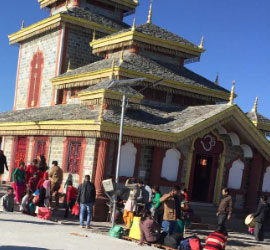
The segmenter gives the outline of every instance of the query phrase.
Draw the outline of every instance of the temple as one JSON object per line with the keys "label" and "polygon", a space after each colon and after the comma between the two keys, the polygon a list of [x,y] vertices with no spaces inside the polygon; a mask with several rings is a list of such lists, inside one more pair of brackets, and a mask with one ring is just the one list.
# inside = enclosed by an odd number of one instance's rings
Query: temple
{"label": "temple", "polygon": [[[49,163],[53,160],[57,160],[65,173],[65,178],[69,173],[73,174],[75,185],[79,184],[85,174],[89,174],[97,189],[97,200],[96,207],[105,207],[105,198],[101,183],[103,179],[115,178],[115,173],[121,109],[122,89],[110,87],[110,82],[116,79],[124,79],[145,78],[145,80],[132,88],[126,88],[129,99],[129,105],[126,112],[120,169],[120,181],[124,182],[129,177],[141,178],[147,184],[160,186],[163,191],[174,185],[186,186],[193,201],[219,204],[222,186],[229,186],[233,197],[235,209],[244,210],[252,210],[256,206],[257,196],[262,193],[270,194],[270,144],[268,140],[270,133],[270,120],[257,112],[258,98],[249,114],[245,114],[234,102],[235,95],[235,82],[231,91],[224,89],[217,80],[211,81],[184,66],[188,63],[198,62],[204,50],[204,37],[198,45],[183,38],[152,23],[152,3],[145,24],[136,25],[135,17],[132,27],[123,22],[124,17],[134,13],[139,3],[134,0],[38,0],[40,7],[50,9],[50,17],[27,27],[22,25],[21,30],[8,36],[10,44],[20,44],[16,85],[13,111],[0,113],[0,125],[1,147],[7,157],[11,171],[4,177],[9,180],[10,174],[20,161],[28,163],[39,155],[44,155]],[[105,215],[95,208],[95,220],[103,220]],[[161,83],[141,91],[146,86],[161,79]]]}

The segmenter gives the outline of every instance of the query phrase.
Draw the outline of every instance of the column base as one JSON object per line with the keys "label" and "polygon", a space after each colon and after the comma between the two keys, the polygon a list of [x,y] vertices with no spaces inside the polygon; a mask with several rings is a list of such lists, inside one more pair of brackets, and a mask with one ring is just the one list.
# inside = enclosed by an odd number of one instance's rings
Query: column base
{"label": "column base", "polygon": [[108,217],[108,213],[109,209],[107,205],[106,206],[106,202],[108,202],[108,198],[104,197],[97,197],[95,203],[94,207],[93,208],[93,221],[102,222],[106,222]]}

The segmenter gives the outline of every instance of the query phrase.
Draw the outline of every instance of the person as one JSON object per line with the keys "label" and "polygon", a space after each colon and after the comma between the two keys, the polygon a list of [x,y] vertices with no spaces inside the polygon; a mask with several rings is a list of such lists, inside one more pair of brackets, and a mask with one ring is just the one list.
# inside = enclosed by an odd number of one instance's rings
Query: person
{"label": "person", "polygon": [[23,194],[25,190],[25,164],[24,162],[20,162],[19,167],[15,169],[15,170],[12,175],[12,181],[14,182],[15,194],[16,203],[19,204]]}
{"label": "person", "polygon": [[29,181],[29,180],[34,174],[35,173],[38,171],[38,163],[37,159],[34,159],[32,162],[32,164],[28,165],[26,168],[25,172],[26,176],[25,175],[26,183],[30,182]]}
{"label": "person", "polygon": [[183,195],[184,199],[184,200],[188,202],[189,200],[188,192],[186,188],[182,188],[184,189],[181,189],[181,194]]}
{"label": "person", "polygon": [[39,182],[38,178],[38,174],[36,171],[32,177],[30,177],[30,178],[27,185],[28,190],[29,190],[33,193],[36,191],[38,182]]}
{"label": "person", "polygon": [[132,223],[134,216],[135,211],[136,213],[137,203],[137,198],[139,194],[139,188],[138,184],[134,178],[130,178],[126,180],[125,187],[129,189],[129,194],[128,199],[125,203],[123,216],[123,220],[126,227],[129,228],[131,227],[131,221]]}
{"label": "person", "polygon": [[45,181],[49,179],[48,174],[48,172],[44,172],[43,176],[39,181],[36,188],[37,190],[41,190],[40,189]]}
{"label": "person", "polygon": [[88,175],[86,175],[84,179],[84,182],[81,184],[80,185],[78,189],[78,194],[77,201],[80,206],[80,224],[81,228],[84,228],[84,217],[86,210],[87,212],[87,216],[86,227],[87,229],[91,229],[90,225],[92,212],[93,204],[95,203],[96,195],[96,190],[94,185],[91,181],[90,183],[90,176]]}
{"label": "person", "polygon": [[267,196],[261,196],[260,199],[260,201],[256,212],[252,214],[255,220],[255,228],[254,232],[255,238],[257,241],[264,241],[264,228],[267,217],[269,213],[269,205],[267,202]]}
{"label": "person", "polygon": [[62,169],[58,166],[58,162],[57,161],[53,161],[52,163],[52,167],[50,171],[49,172],[49,178],[51,182],[51,188],[52,196],[55,197],[56,207],[57,209],[59,205],[59,194],[58,192],[61,186],[63,179],[63,173]]}
{"label": "person", "polygon": [[67,193],[67,202],[64,218],[67,218],[68,216],[68,212],[70,208],[71,211],[74,205],[75,205],[78,193],[78,191],[74,186],[73,188],[73,184],[72,181],[71,181],[67,183],[68,188]]}
{"label": "person", "polygon": [[51,184],[50,180],[45,180],[43,184],[39,191],[39,201],[37,205],[37,206],[42,207],[46,207],[50,208],[51,206],[50,200],[51,192]]}
{"label": "person", "polygon": [[215,231],[215,232],[209,234],[209,235],[206,239],[204,250],[225,250],[226,245],[227,241],[227,233],[226,228],[222,225],[218,225]]}
{"label": "person", "polygon": [[223,187],[222,192],[223,197],[219,205],[217,214],[216,214],[218,218],[218,225],[224,226],[225,228],[226,221],[231,219],[232,211],[232,206],[233,206],[232,202],[232,198],[229,194],[229,192],[228,188],[224,188]]}
{"label": "person", "polygon": [[7,193],[1,198],[0,203],[0,211],[9,212],[13,212],[14,210],[14,191],[12,187],[8,187],[7,189]]}
{"label": "person", "polygon": [[160,223],[160,204],[161,206],[160,200],[161,194],[158,186],[156,186],[152,188],[152,192],[153,196],[151,209],[152,215],[158,223],[159,221]]}
{"label": "person", "polygon": [[73,175],[70,173],[69,173],[65,183],[64,185],[64,189],[66,189],[66,195],[68,191],[68,186],[70,185],[68,185],[71,181],[73,184]]}
{"label": "person", "polygon": [[150,209],[152,200],[152,192],[151,188],[147,185],[144,185],[144,182],[141,180],[138,181],[139,193],[137,198],[137,202],[139,203],[143,203],[147,209]]}
{"label": "person", "polygon": [[28,190],[25,195],[22,199],[22,202],[20,207],[20,211],[25,214],[32,214],[30,210],[30,203],[32,202],[33,198],[33,192],[30,190]]}
{"label": "person", "polygon": [[158,223],[152,218],[151,213],[149,210],[145,209],[142,213],[140,224],[139,224],[141,235],[139,244],[142,245],[144,242],[145,241],[149,243],[155,243],[159,240],[160,236],[160,228]]}
{"label": "person", "polygon": [[48,168],[45,157],[42,155],[39,156],[38,172],[38,178],[41,179],[46,171],[48,170]]}
{"label": "person", "polygon": [[2,184],[2,178],[4,174],[4,169],[5,167],[7,171],[9,171],[6,159],[6,156],[4,155],[3,150],[0,150],[0,187]]}
{"label": "person", "polygon": [[177,220],[179,220],[181,216],[180,199],[179,195],[180,191],[180,187],[176,186],[174,186],[170,192],[164,195],[160,198],[160,202],[164,203],[164,212],[162,225],[163,229],[163,231],[170,235],[172,235],[176,229],[177,227]]}

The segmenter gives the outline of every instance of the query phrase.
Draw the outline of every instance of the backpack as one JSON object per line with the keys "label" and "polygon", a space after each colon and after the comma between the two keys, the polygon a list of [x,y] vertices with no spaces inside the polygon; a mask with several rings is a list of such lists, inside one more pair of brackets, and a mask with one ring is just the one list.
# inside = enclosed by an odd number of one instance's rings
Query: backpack
{"label": "backpack", "polygon": [[171,235],[167,235],[164,240],[164,245],[165,245],[172,248],[177,249],[177,248],[179,244],[182,239],[182,234],[180,233],[175,233]]}
{"label": "backpack", "polygon": [[200,239],[196,236],[192,236],[187,238],[186,238],[180,242],[180,246],[179,244],[178,249],[183,250],[198,250],[202,249],[201,242],[200,244]]}

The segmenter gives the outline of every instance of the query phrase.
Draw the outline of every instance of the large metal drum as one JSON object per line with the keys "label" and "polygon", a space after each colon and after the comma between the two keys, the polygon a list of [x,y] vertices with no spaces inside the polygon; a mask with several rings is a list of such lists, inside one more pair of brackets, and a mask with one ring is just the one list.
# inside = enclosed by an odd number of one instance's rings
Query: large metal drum
{"label": "large metal drum", "polygon": [[254,228],[255,226],[255,220],[253,216],[251,215],[253,214],[251,214],[247,216],[245,220],[245,224],[249,227]]}

